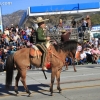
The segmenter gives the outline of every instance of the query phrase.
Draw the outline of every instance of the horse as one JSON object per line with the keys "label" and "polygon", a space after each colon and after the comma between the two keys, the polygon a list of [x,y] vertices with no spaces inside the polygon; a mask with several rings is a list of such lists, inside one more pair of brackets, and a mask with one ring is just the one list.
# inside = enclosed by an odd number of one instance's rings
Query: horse
{"label": "horse", "polygon": [[[15,67],[18,71],[17,72],[17,76],[15,78],[15,85],[14,89],[17,96],[18,92],[19,94],[18,89],[18,85],[19,79],[20,79],[27,93],[30,95],[31,93],[26,84],[26,80],[27,66],[31,66],[29,65],[31,64],[37,67],[40,67],[41,63],[41,57],[43,56],[39,55],[39,57],[35,56],[30,56],[30,49],[32,48],[24,48],[22,49],[21,49],[15,52],[15,53],[8,56],[6,62],[6,88],[8,88],[12,85],[13,75],[13,70]],[[48,49],[47,57],[49,62],[50,62],[51,70],[51,79],[50,92],[52,96],[53,94],[53,85],[55,77],[56,77],[57,83],[57,90],[58,88],[59,92],[61,92],[60,83],[60,75],[62,68],[65,64],[65,60],[66,56],[68,56],[70,52],[71,52],[74,56],[76,51],[77,45],[77,41],[71,40],[69,40],[64,43],[60,43],[56,45],[57,44],[50,44],[49,48]]]}
{"label": "horse", "polygon": [[[70,52],[68,56],[69,57],[72,59],[72,63],[74,71],[75,72],[77,72],[75,65],[75,55],[76,51],[75,53]],[[65,60],[65,70],[69,70],[68,69],[69,62],[66,62]]]}

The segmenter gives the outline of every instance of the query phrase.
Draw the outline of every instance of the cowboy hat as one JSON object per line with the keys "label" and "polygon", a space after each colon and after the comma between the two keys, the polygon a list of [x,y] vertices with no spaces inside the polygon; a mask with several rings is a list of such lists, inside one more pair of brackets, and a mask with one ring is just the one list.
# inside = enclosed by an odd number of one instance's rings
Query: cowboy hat
{"label": "cowboy hat", "polygon": [[65,33],[66,31],[67,30],[63,29],[59,31],[62,33]]}
{"label": "cowboy hat", "polygon": [[50,19],[44,19],[41,17],[37,17],[37,20],[33,22],[38,23],[40,23],[48,20]]}

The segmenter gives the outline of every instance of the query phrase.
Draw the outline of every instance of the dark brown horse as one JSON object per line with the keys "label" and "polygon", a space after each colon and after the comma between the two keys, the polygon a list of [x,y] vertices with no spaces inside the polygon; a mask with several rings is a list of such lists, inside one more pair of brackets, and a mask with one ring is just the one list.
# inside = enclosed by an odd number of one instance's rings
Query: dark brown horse
{"label": "dark brown horse", "polygon": [[[77,71],[75,65],[75,53],[74,55],[71,51],[68,56],[69,57],[72,59],[72,63],[74,71],[75,73]],[[68,70],[69,62],[66,62],[65,60],[65,70]]]}
{"label": "dark brown horse", "polygon": [[[39,57],[35,56],[31,57],[30,54],[30,48],[24,48],[22,49],[21,49],[17,51],[13,54],[9,56],[8,57],[6,63],[6,87],[8,88],[12,85],[13,71],[14,67],[16,67],[17,71],[18,69],[17,75],[15,79],[15,88],[14,88],[17,95],[18,93],[18,84],[20,78],[21,80],[21,81],[26,91],[29,95],[31,94],[26,84],[26,77],[27,67],[31,64],[36,65],[34,66],[39,67],[41,63],[41,56]],[[65,61],[66,56],[68,56],[70,52],[75,56],[75,54],[77,46],[77,42],[73,40],[69,40],[71,41],[66,41],[66,42],[62,44],[63,43],[56,44],[58,45],[53,45],[51,44],[49,48],[47,56],[49,56],[46,58],[50,59],[47,61],[50,61],[51,67],[51,80],[50,91],[52,96],[53,94],[53,85],[55,77],[56,77],[57,83],[57,88],[59,91],[59,92],[61,91],[60,84],[60,75],[63,65],[64,67]]]}

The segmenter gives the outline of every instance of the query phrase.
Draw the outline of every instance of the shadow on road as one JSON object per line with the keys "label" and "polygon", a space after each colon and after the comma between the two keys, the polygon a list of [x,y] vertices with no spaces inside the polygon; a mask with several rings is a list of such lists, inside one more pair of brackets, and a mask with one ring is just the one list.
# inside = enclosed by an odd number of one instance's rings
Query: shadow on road
{"label": "shadow on road", "polygon": [[[41,84],[34,84],[32,85],[27,85],[29,89],[31,92],[35,92],[40,93],[44,95],[49,95],[45,93],[45,91],[50,92],[48,91],[49,89],[50,86],[49,85]],[[5,85],[1,84],[0,85],[0,96],[8,95],[15,96],[16,96],[16,95],[14,91],[14,86],[11,87],[9,91],[5,89]],[[25,90],[23,86],[19,86],[18,89],[20,95],[20,91],[21,93],[24,92],[25,92]],[[46,89],[45,90],[45,88],[46,88]],[[48,87],[48,90],[47,89]],[[27,93],[26,92],[26,94],[27,94]]]}

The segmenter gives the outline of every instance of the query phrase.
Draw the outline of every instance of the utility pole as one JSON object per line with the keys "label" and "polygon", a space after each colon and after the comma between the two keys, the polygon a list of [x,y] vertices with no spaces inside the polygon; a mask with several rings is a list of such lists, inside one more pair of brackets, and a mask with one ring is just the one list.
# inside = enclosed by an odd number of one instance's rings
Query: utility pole
{"label": "utility pole", "polygon": [[0,29],[3,33],[3,27],[2,14],[2,6],[12,5],[11,4],[13,3],[11,2],[0,2]]}
{"label": "utility pole", "polygon": [[0,4],[0,29],[3,33],[3,29],[2,18],[2,8]]}

